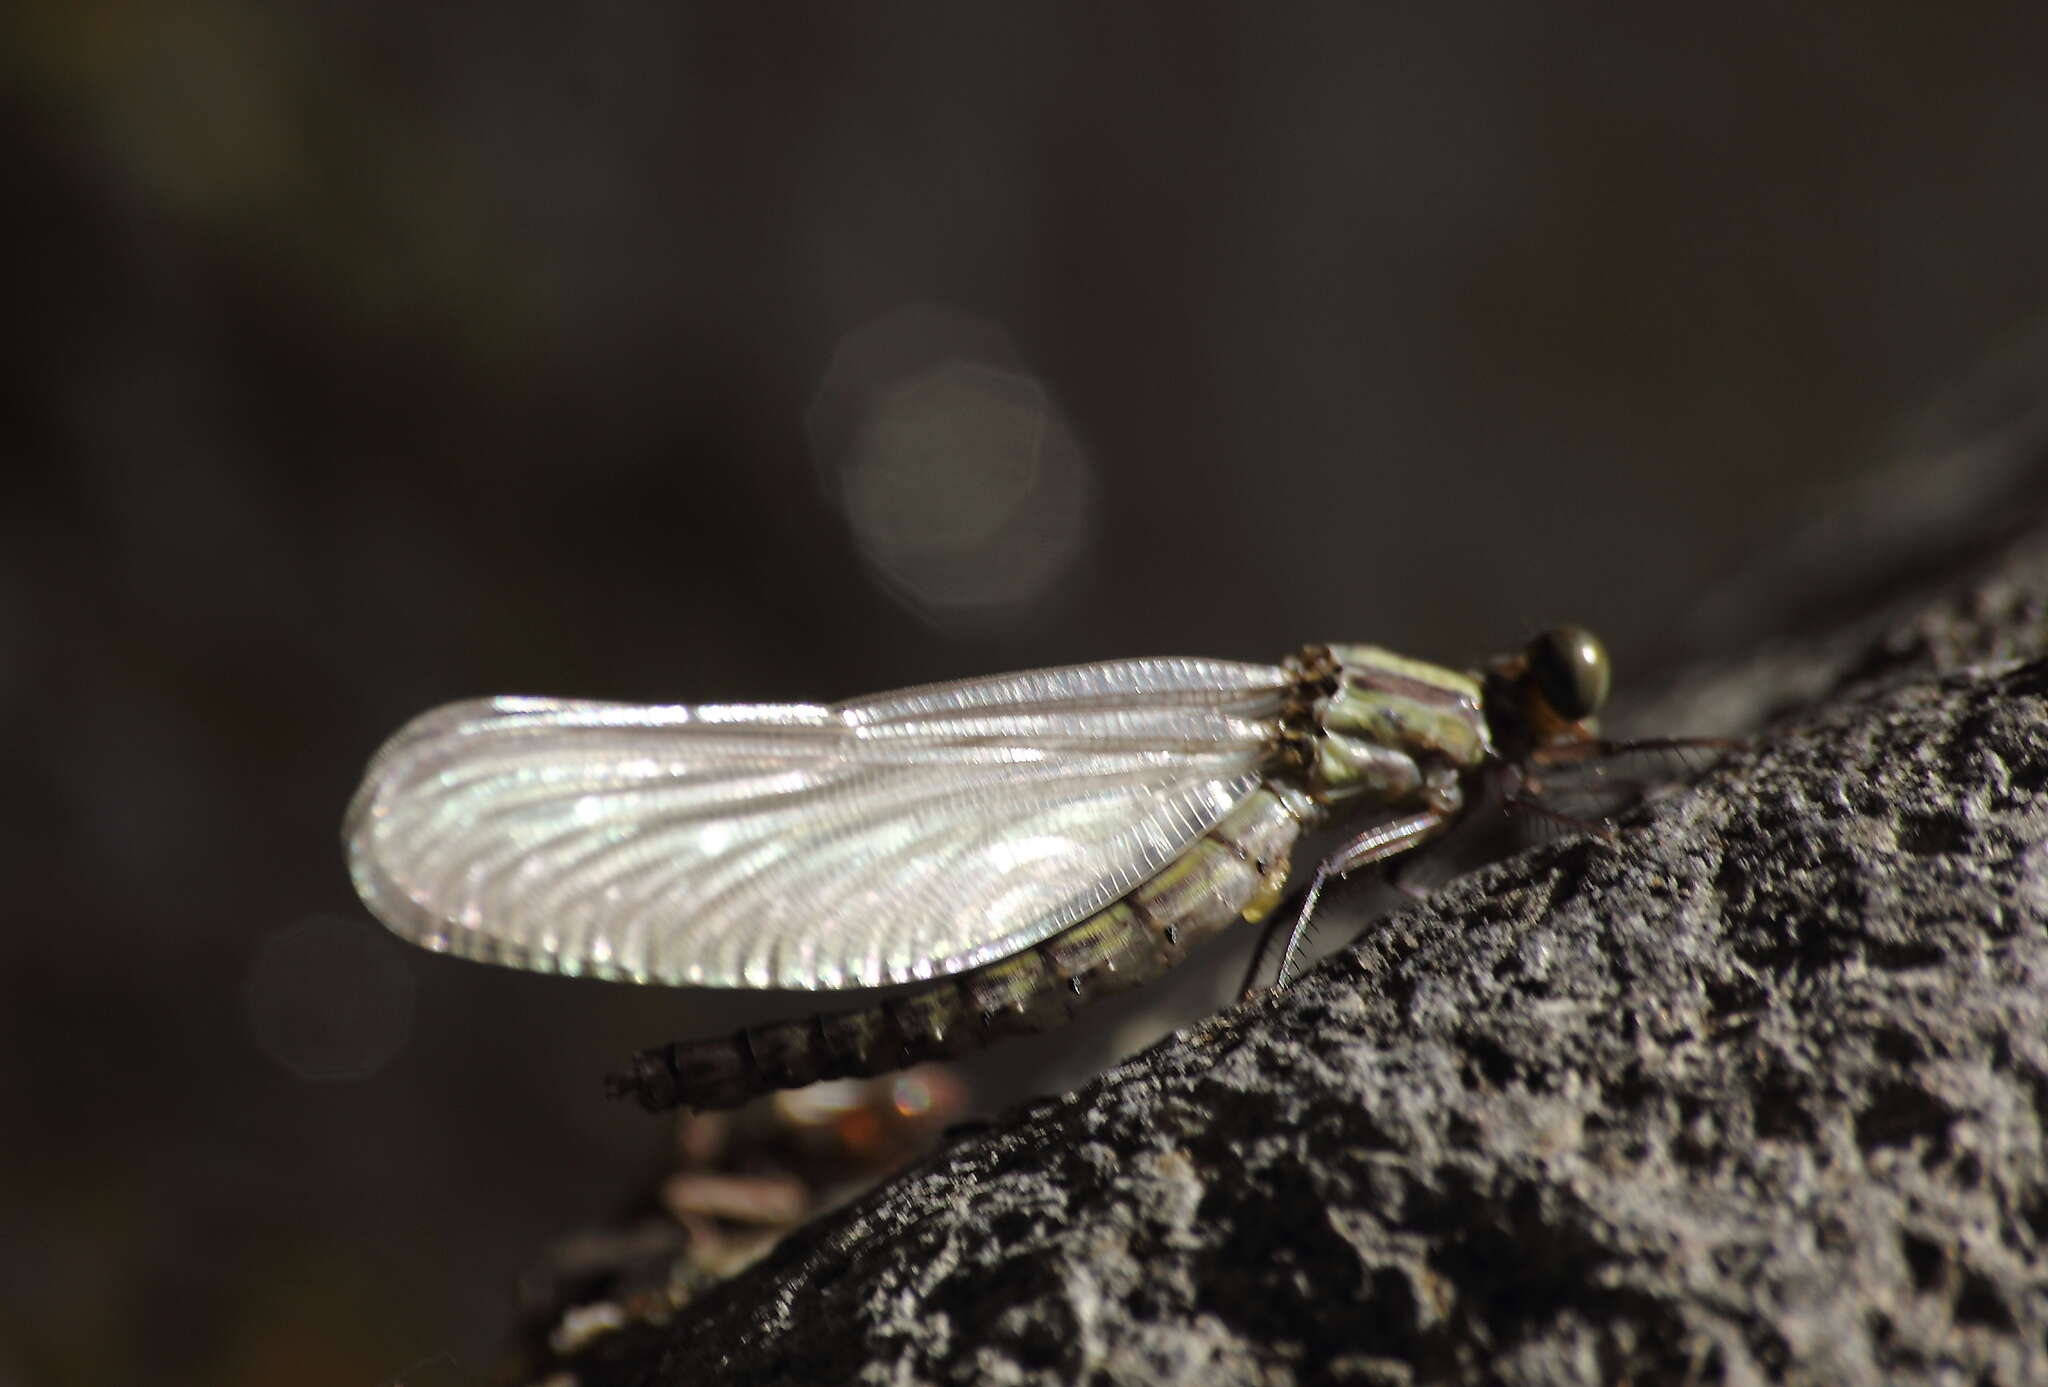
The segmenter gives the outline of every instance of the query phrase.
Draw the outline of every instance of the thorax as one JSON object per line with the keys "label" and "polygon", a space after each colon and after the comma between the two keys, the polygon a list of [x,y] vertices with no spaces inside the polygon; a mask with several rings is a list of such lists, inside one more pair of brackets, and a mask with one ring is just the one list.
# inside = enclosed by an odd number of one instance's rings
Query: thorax
{"label": "thorax", "polygon": [[1317,662],[1320,650],[1305,655],[1304,664],[1318,677],[1318,693],[1308,710],[1314,749],[1307,768],[1310,791],[1327,803],[1361,798],[1392,803],[1414,796],[1430,771],[1443,768],[1460,773],[1478,769],[1495,754],[1481,703],[1482,685],[1473,676],[1364,644],[1327,647],[1327,659]]}

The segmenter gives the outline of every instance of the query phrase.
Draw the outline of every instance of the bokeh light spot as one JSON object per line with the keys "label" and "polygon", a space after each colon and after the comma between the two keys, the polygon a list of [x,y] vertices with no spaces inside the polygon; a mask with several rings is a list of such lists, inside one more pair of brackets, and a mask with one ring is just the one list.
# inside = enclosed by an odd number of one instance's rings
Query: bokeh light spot
{"label": "bokeh light spot", "polygon": [[1000,328],[983,320],[926,306],[913,306],[858,329],[843,338],[808,413],[808,432],[823,484],[842,512],[864,557],[882,584],[915,612],[943,625],[980,625],[1023,618],[1042,608],[1086,554],[1096,529],[1093,468],[1044,384],[1020,366],[1015,349]]}

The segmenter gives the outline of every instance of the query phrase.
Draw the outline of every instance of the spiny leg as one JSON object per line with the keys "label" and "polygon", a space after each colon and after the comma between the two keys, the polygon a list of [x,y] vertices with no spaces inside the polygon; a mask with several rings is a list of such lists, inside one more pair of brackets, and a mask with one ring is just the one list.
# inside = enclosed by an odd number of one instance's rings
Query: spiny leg
{"label": "spiny leg", "polygon": [[1543,766],[1563,766],[1590,760],[1615,758],[1639,753],[1680,752],[1690,750],[1730,750],[1747,745],[1741,738],[1680,737],[1607,740],[1592,738],[1539,748],[1530,754],[1530,762]]}
{"label": "spiny leg", "polygon": [[[1593,738],[1536,748],[1515,771],[1500,802],[1506,811],[1544,820],[1565,829],[1614,838],[1613,815],[1643,802],[1654,782],[1634,776],[1612,777],[1600,763],[1639,754],[1680,753],[1692,751],[1723,751],[1747,745],[1742,739],[1705,737],[1606,740]],[[1598,790],[1573,782],[1563,792],[1566,799],[1620,796],[1595,819],[1562,810],[1545,801],[1546,792],[1552,788],[1530,770],[1534,767],[1561,769],[1568,773],[1589,771],[1598,781]],[[1697,770],[1687,761],[1687,770]]]}
{"label": "spiny leg", "polygon": [[1501,803],[1507,812],[1523,812],[1552,822],[1574,831],[1593,833],[1611,839],[1616,835],[1613,828],[1607,821],[1588,819],[1561,811],[1543,802],[1539,797],[1542,792],[1540,785],[1531,785],[1526,792],[1507,795]]}
{"label": "spiny leg", "polygon": [[[1277,988],[1290,982],[1318,900],[1328,882],[1365,866],[1396,856],[1439,836],[1457,820],[1459,806],[1455,803],[1372,827],[1319,864],[1298,911],[1293,916],[1272,985]],[[1278,919],[1266,929],[1241,989],[1241,1000],[1248,1000],[1258,992],[1257,980],[1263,971],[1262,964],[1271,952],[1273,930],[1280,924]]]}
{"label": "spiny leg", "polygon": [[[1647,793],[1648,782],[1634,777],[1608,777],[1599,762],[1633,754],[1728,748],[1742,744],[1727,738],[1660,738],[1622,741],[1591,740],[1538,749],[1531,756],[1529,765],[1572,771],[1589,767],[1607,792],[1619,791],[1627,802],[1640,802]],[[1614,832],[1609,821],[1612,809],[1593,819],[1559,809],[1545,801],[1550,785],[1524,767],[1518,767],[1503,796],[1502,807],[1510,813],[1523,813],[1574,831],[1592,832],[1611,838]],[[1576,786],[1566,794],[1591,792]]]}

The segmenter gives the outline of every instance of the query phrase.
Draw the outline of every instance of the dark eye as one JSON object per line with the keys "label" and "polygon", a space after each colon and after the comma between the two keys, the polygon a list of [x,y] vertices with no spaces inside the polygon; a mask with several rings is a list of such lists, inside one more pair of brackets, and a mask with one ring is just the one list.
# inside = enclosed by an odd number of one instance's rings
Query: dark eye
{"label": "dark eye", "polygon": [[1558,716],[1571,723],[1598,713],[1610,692],[1611,670],[1607,654],[1596,636],[1581,628],[1559,626],[1536,637],[1527,648],[1528,671],[1540,696]]}

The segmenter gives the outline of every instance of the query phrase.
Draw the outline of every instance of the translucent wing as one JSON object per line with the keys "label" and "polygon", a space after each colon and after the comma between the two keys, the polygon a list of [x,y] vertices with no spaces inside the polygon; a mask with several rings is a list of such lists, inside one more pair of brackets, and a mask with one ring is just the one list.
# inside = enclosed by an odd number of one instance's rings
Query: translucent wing
{"label": "translucent wing", "polygon": [[813,989],[873,986],[944,975],[1010,955],[1050,936],[1141,884],[1215,823],[1249,790],[1276,743],[1289,676],[1278,667],[1166,657],[1120,661],[922,687],[835,705],[649,706],[503,697],[449,705],[409,723],[374,757],[344,825],[352,875],[365,904],[396,932],[425,946],[535,969],[675,984]]}

